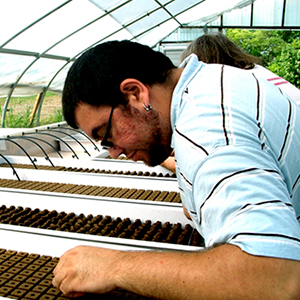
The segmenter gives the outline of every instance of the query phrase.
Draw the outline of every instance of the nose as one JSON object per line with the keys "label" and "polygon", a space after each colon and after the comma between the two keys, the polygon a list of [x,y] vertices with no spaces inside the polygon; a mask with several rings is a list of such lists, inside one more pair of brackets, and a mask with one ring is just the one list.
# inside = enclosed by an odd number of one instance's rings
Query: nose
{"label": "nose", "polygon": [[123,153],[124,153],[124,149],[119,147],[113,146],[115,147],[113,147],[108,150],[111,157],[115,159],[116,158],[119,156]]}

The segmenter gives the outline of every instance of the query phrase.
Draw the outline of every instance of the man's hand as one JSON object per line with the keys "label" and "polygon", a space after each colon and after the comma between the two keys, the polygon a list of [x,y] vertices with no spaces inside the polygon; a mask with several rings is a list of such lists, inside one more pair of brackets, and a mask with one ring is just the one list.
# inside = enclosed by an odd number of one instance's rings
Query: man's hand
{"label": "man's hand", "polygon": [[54,274],[53,285],[64,293],[67,297],[77,297],[81,296],[85,293],[105,293],[115,289],[115,285],[113,281],[114,276],[109,275],[113,274],[118,264],[114,264],[114,254],[118,251],[94,247],[80,246],[66,252],[60,259],[58,264],[54,270]]}

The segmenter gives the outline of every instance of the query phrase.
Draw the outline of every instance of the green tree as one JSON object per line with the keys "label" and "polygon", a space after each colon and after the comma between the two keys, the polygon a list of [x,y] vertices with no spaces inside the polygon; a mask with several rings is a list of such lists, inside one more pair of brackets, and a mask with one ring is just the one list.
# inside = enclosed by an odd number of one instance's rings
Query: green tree
{"label": "green tree", "polygon": [[300,31],[257,30],[227,29],[226,34],[228,37],[247,52],[262,59],[262,65],[273,72],[289,81],[300,89],[300,68],[299,70],[300,62]]}
{"label": "green tree", "polygon": [[278,55],[272,63],[268,66],[269,70],[291,82],[291,83],[300,88],[300,40],[295,40],[290,44],[286,44],[282,47],[281,51],[281,55]]}

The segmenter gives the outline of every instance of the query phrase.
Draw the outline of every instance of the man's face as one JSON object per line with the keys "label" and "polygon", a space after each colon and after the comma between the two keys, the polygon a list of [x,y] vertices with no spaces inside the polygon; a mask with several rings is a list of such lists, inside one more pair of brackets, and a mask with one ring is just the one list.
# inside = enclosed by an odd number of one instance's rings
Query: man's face
{"label": "man's face", "polygon": [[[148,166],[154,166],[163,162],[171,153],[170,143],[171,137],[171,130],[169,120],[163,120],[155,110],[147,111],[138,109],[129,105],[125,108],[121,107],[115,107],[111,117],[111,128],[108,141],[112,142],[114,146],[108,150],[112,158],[117,158],[120,154],[124,154],[129,158],[135,161],[140,160],[144,161]],[[75,110],[75,119],[78,127],[86,133],[90,137],[96,140],[102,140],[105,132],[111,110],[109,106],[96,107],[82,102]]]}

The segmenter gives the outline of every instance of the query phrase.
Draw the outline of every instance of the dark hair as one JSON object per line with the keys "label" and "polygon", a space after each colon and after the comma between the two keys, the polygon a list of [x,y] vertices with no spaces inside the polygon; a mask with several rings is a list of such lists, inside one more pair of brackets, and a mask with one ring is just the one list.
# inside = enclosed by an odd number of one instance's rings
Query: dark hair
{"label": "dark hair", "polygon": [[145,84],[161,83],[165,82],[170,70],[175,67],[169,58],[162,53],[155,51],[149,47],[135,42],[125,40],[123,41],[111,41],[97,45],[84,53],[76,60],[68,72],[63,91],[62,100],[63,114],[65,119],[69,125],[75,128],[77,127],[74,117],[74,112],[79,103],[86,103],[96,106],[106,105],[115,106],[121,104],[126,105],[126,101],[120,90],[120,83],[127,78],[134,78]]}
{"label": "dark hair", "polygon": [[260,58],[258,58],[249,54],[243,50],[228,38],[224,35],[219,33],[220,34],[205,34],[196,39],[190,43],[188,47],[184,50],[181,56],[181,60],[183,60],[192,53],[195,53],[200,61],[207,63],[216,63],[228,65],[236,67],[243,69],[250,69],[254,68],[255,64],[260,64],[261,62]]}

